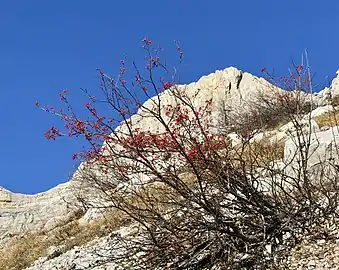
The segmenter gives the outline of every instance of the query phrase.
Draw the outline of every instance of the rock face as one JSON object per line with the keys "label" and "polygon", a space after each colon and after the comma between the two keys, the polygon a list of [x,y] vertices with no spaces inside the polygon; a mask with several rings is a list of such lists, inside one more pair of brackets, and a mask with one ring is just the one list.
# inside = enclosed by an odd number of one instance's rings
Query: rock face
{"label": "rock face", "polygon": [[[324,173],[326,169],[328,177],[332,175],[332,177],[338,176],[336,170],[334,169],[336,164],[338,164],[339,156],[338,157],[339,141],[339,132],[338,127],[324,131],[319,131],[312,134],[308,137],[304,139],[309,141],[307,168],[311,175],[313,175],[315,179],[318,177],[318,173]],[[298,137],[292,137],[286,141],[285,145],[284,156],[284,160],[285,164],[289,164],[286,169],[288,174],[292,175],[297,172],[300,168],[301,154],[298,147]]]}
{"label": "rock face", "polygon": [[333,96],[338,95],[339,95],[339,70],[337,70],[336,73],[336,75],[332,81],[331,84],[330,88],[329,88],[332,93]]}
{"label": "rock face", "polygon": [[283,269],[300,270],[307,269],[332,270],[339,269],[339,240],[333,240],[327,241],[322,239],[315,241],[309,241],[299,245],[291,251],[292,256],[288,258],[286,265],[288,267]]}
{"label": "rock face", "polygon": [[10,192],[6,190],[2,187],[0,187],[0,203],[7,203],[12,201],[12,197]]}
{"label": "rock face", "polygon": [[[72,181],[68,183],[60,185],[46,192],[34,195],[25,195],[12,193],[3,189],[0,190],[0,239],[8,235],[21,233],[26,231],[52,228],[58,221],[66,216],[72,211],[72,203],[74,201],[70,186]],[[213,99],[212,119],[217,120],[219,116],[220,106],[225,106],[236,111],[245,111],[247,106],[240,106],[240,104],[248,104],[257,100],[260,92],[264,91],[269,92],[273,86],[263,79],[241,71],[232,67],[202,77],[198,82],[180,86],[187,94],[191,98],[195,96],[194,101],[196,106],[204,106],[206,100]],[[137,121],[136,127],[140,127],[145,130],[159,131],[160,127],[150,118],[140,118],[137,114],[131,118]],[[165,90],[161,95],[161,99],[164,105],[174,103],[173,97]],[[152,107],[153,103],[151,99],[143,104],[147,107]]]}
{"label": "rock face", "polygon": [[4,189],[0,190],[0,240],[5,238],[8,236],[22,233],[28,231],[32,231],[42,229],[49,229],[56,225],[58,221],[66,217],[75,209],[75,205],[70,182],[56,186],[49,191],[33,195],[27,195],[12,193]]}
{"label": "rock face", "polygon": [[310,117],[312,118],[323,115],[324,114],[329,113],[334,111],[334,107],[331,105],[324,105],[326,106],[322,106],[315,109],[311,112]]}
{"label": "rock face", "polygon": [[65,253],[61,254],[58,253],[58,249],[56,248],[50,252],[50,256],[43,257],[36,261],[33,265],[25,270],[42,270],[40,269],[49,270],[80,269],[107,270],[121,270],[125,269],[120,267],[113,262],[105,263],[105,258],[109,258],[110,253],[108,248],[110,244],[113,244],[108,237],[104,237],[104,238],[94,241],[88,245],[80,247],[75,247]]}
{"label": "rock face", "polygon": [[[64,219],[73,212],[77,205],[72,191],[73,183],[71,181],[60,185],[46,192],[34,195],[25,195],[12,193],[0,187],[0,248],[1,240],[12,234],[18,234],[28,231],[44,229],[52,229],[60,220]],[[200,81],[180,86],[190,98],[194,98],[193,102],[196,107],[204,106],[206,100],[212,99],[212,118],[216,127],[221,116],[220,112],[222,108],[238,114],[245,113],[249,108],[257,103],[262,95],[267,96],[282,90],[270,84],[262,78],[258,78],[248,73],[241,71],[233,67],[201,77]],[[94,245],[106,247],[110,239],[104,238],[99,242],[86,247],[77,247],[55,258],[42,258],[29,269],[84,269],[91,266],[98,258],[93,256]],[[317,164],[320,158],[328,158],[332,150],[334,140],[339,141],[339,132],[335,133],[333,138],[333,130],[321,132],[315,122],[311,120],[305,127],[305,132],[311,129],[311,144],[312,154],[309,162],[310,166]],[[327,97],[331,92],[333,96],[339,93],[339,70],[337,76],[332,82],[331,86],[312,96],[317,104],[321,104],[325,106],[312,112],[312,117],[334,110],[332,106],[327,106]],[[293,126],[289,123],[275,132],[275,139],[279,141],[288,139],[285,148],[285,161],[290,161],[296,151],[295,138],[293,140]],[[148,114],[140,110],[138,115],[134,115],[131,119],[135,128],[139,128],[145,131],[160,132],[162,127],[151,118],[144,117]],[[160,96],[163,105],[173,104],[175,101],[168,91],[164,91]],[[98,217],[101,213],[89,212],[80,220],[85,224]],[[152,109],[157,96],[143,103],[145,107]],[[230,136],[235,145],[240,141],[236,134],[231,134]],[[113,265],[95,269],[119,269]],[[79,266],[83,264],[83,268],[76,268],[76,262]],[[292,161],[291,166],[297,164]],[[294,269],[307,269],[305,268],[290,268]]]}
{"label": "rock face", "polygon": [[[211,118],[213,123],[217,128],[221,115],[221,110],[224,109],[233,113],[239,114],[247,112],[251,106],[256,105],[262,95],[267,96],[274,94],[282,90],[267,82],[266,80],[241,71],[233,67],[230,67],[202,77],[196,82],[191,83],[187,85],[178,85],[179,89],[181,89],[193,103],[196,108],[203,107],[206,105],[205,101],[212,99]],[[134,127],[145,131],[158,132],[162,131],[162,126],[153,120],[145,110],[139,110],[138,114],[132,116],[131,119]],[[154,101],[160,99],[163,106],[177,103],[170,91],[165,90],[161,94],[146,101],[143,106],[152,111],[154,107]]]}
{"label": "rock face", "polygon": [[315,99],[320,106],[326,105],[327,104],[330,97],[333,97],[339,95],[339,69],[336,73],[336,75],[333,79],[331,83],[330,87],[326,87],[322,90],[317,93],[313,93],[315,94],[313,95]]}
{"label": "rock face", "polygon": [[[122,254],[123,256],[126,246],[119,244],[114,236],[124,236],[132,234],[136,237],[138,237],[133,234],[138,230],[137,226],[132,225],[122,228],[107,236],[95,239],[91,242],[81,247],[77,246],[61,255],[58,251],[58,247],[53,247],[49,249],[47,256],[39,258],[36,262],[25,270],[39,270],[43,269],[46,270],[83,269],[104,270],[114,270],[137,269],[130,260],[130,257],[125,257],[124,262],[124,267],[109,259],[115,256]],[[110,247],[113,247],[111,246],[120,247],[113,251]]]}

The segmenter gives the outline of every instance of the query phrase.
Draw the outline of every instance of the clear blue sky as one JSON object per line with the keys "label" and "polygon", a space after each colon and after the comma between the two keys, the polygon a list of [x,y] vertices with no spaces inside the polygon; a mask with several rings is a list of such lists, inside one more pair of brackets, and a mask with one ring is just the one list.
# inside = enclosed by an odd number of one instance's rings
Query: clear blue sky
{"label": "clear blue sky", "polygon": [[308,49],[313,70],[317,72],[317,80],[323,86],[327,83],[326,76],[332,77],[339,68],[339,35],[338,0],[286,0],[282,1],[268,0],[253,1],[197,0],[146,1],[128,0],[119,1],[107,0],[95,1],[65,0],[53,1],[31,0],[1,0],[0,5],[0,110],[1,117],[0,136],[1,147],[0,185],[15,192],[34,193],[46,190],[58,184],[66,181],[74,169],[75,163],[71,158],[72,154],[81,148],[81,143],[71,139],[62,139],[56,142],[48,141],[43,137],[43,132],[56,121],[52,116],[42,112],[33,106],[35,100],[48,104],[55,104],[57,100],[56,93],[65,88],[69,89],[74,97],[80,96],[79,88],[83,87],[95,90],[98,84],[95,68],[100,67],[114,75],[119,66],[119,61],[126,52],[131,58],[140,56],[139,46],[141,38],[146,35],[160,44],[167,50],[172,50],[173,40],[179,40],[185,53],[185,68],[182,78],[183,83],[193,81],[201,76],[232,65],[259,76],[261,67],[275,68],[278,73],[286,71],[290,64],[291,58],[298,59],[304,48]]}

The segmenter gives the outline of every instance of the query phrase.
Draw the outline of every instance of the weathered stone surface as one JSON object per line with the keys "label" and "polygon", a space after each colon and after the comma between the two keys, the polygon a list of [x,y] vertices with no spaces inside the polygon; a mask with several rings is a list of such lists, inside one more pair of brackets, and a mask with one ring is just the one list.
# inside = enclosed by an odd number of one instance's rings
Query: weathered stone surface
{"label": "weathered stone surface", "polygon": [[[315,109],[310,113],[310,117],[313,118],[324,114],[329,113],[334,111],[334,107],[331,105],[324,105],[326,106],[322,106]],[[305,118],[309,117],[308,114]]]}
{"label": "weathered stone surface", "polygon": [[91,208],[79,219],[79,224],[83,226],[84,226],[90,223],[90,222],[95,220],[104,218],[104,213],[101,209]]}
{"label": "weathered stone surface", "polygon": [[[314,133],[309,136],[307,135],[301,137],[299,143],[298,137],[292,137],[286,141],[284,151],[284,162],[286,165],[286,173],[293,177],[302,171],[302,166],[306,167],[309,176],[316,181],[320,181],[324,178],[323,173],[326,179],[330,179],[339,176],[336,167],[339,160],[338,152],[339,142],[339,128],[331,128],[331,129]],[[299,147],[300,144],[309,145],[309,147]],[[307,158],[307,162],[303,162],[303,156]]]}
{"label": "weathered stone surface", "polygon": [[71,182],[67,182],[67,183],[59,185],[46,192],[44,192],[34,195],[29,195],[17,194],[7,191],[10,195],[12,199],[11,201],[0,205],[0,239],[4,238],[7,235],[14,235],[28,231],[51,228],[68,215],[75,209],[75,202],[72,195]]}
{"label": "weathered stone surface", "polygon": [[[278,142],[284,143],[287,140],[296,136],[296,131],[297,129],[294,123],[292,121],[284,125],[277,130],[275,130],[265,131],[257,134],[250,140],[253,141],[268,140],[273,143]],[[320,131],[318,124],[312,119],[310,119],[310,115],[308,113],[300,122],[299,120],[301,127],[302,125],[302,133],[305,135],[316,132]]]}
{"label": "weathered stone surface", "polygon": [[[72,190],[72,180],[45,192],[35,195],[26,195],[0,191],[0,239],[9,234],[16,234],[27,231],[42,229],[51,229],[72,212],[75,200]],[[220,118],[220,109],[224,108],[237,114],[245,113],[259,102],[262,95],[273,95],[282,90],[273,86],[263,79],[241,71],[233,67],[202,77],[199,81],[186,85],[179,86],[190,98],[195,97],[193,101],[195,106],[204,106],[206,100],[212,99],[212,117],[217,131]],[[76,247],[61,255],[57,246],[50,249],[49,256],[40,259],[28,269],[32,270],[45,269],[83,269],[95,267],[91,269],[120,269],[113,263],[96,267],[95,266],[102,258],[95,255],[97,249],[109,250],[109,245],[113,243],[107,236],[82,247]],[[303,253],[292,253],[292,258],[288,259],[289,269],[339,269],[339,242],[332,243],[320,241],[315,246],[303,242]],[[334,157],[338,158],[334,152],[335,142],[339,140],[339,132],[334,130],[320,131],[318,126],[309,116],[303,120],[305,125],[304,130],[305,135],[310,134],[311,140],[309,166],[315,166],[321,161],[326,161]],[[269,139],[273,141],[287,141],[285,147],[284,161],[276,162],[278,169],[284,167],[287,162],[291,168],[297,164],[295,158],[299,156],[295,154],[297,150],[295,136],[295,129],[292,123],[288,123],[276,131],[270,131]],[[327,105],[327,98],[330,93],[339,95],[339,71],[337,76],[332,82],[331,87],[313,95],[304,95],[316,102],[327,106],[314,109],[311,114],[311,118],[322,114],[333,110],[332,106]],[[151,118],[147,118],[147,113],[139,110],[139,115],[133,116],[131,120],[135,128],[157,132],[162,131],[160,125]],[[101,213],[95,210],[89,210],[79,221],[81,225],[85,225],[93,219],[100,218]],[[163,105],[173,104],[175,101],[168,91],[164,91],[160,96]],[[241,138],[235,134],[229,134],[233,144],[241,143]],[[154,101],[158,97],[154,97],[145,102],[144,106],[152,110]],[[254,140],[267,139],[265,134],[259,134]],[[80,174],[75,173],[74,180]],[[313,249],[321,251],[312,253]]]}
{"label": "weathered stone surface", "polygon": [[339,95],[339,70],[336,71],[336,76],[334,78],[331,83],[330,90],[332,91],[332,95],[334,96]]}
{"label": "weathered stone surface", "polygon": [[232,147],[233,146],[240,144],[242,142],[241,138],[238,134],[234,133],[230,133],[232,134],[228,134],[228,138],[230,139]]}
{"label": "weathered stone surface", "polygon": [[12,201],[12,197],[10,192],[4,189],[4,188],[0,186],[0,203],[2,202],[7,203]]}
{"label": "weathered stone surface", "polygon": [[[336,151],[336,147],[338,147],[337,143],[339,143],[338,138],[339,140],[339,132],[338,128],[334,128],[329,130],[316,132],[304,138],[305,140],[309,141],[310,145],[309,147],[308,164],[309,166],[313,166],[322,162],[338,158]],[[286,141],[285,145],[284,156],[284,161],[289,164],[293,159],[297,160],[301,158],[297,155],[299,146],[297,137],[294,137]]]}
{"label": "weathered stone surface", "polygon": [[328,105],[331,98],[336,96],[339,95],[339,69],[336,73],[336,75],[333,79],[331,83],[330,87],[326,87],[322,90],[317,93],[314,93],[313,95],[314,99],[319,106],[321,106]]}
{"label": "weathered stone surface", "polygon": [[[233,67],[230,67],[223,70],[204,76],[196,82],[185,85],[178,86],[187,96],[193,103],[196,108],[203,107],[206,105],[205,101],[212,99],[212,113],[211,115],[212,125],[218,130],[222,116],[221,109],[223,108],[235,114],[240,114],[245,113],[252,107],[261,102],[261,97],[275,95],[283,90],[276,87],[267,82],[266,80],[241,71]],[[130,118],[134,127],[146,131],[159,132],[163,131],[163,127],[156,121],[155,121],[145,109],[140,109],[138,113]],[[169,90],[166,90],[158,96],[160,97],[154,97],[146,101],[143,105],[143,107],[153,111],[156,101],[160,98],[162,106],[177,104],[176,100]],[[123,131],[125,127],[119,127]],[[165,113],[163,112],[165,118]]]}
{"label": "weathered stone surface", "polygon": [[[133,232],[135,232],[136,228],[134,225],[118,230],[114,234],[94,240],[86,245],[80,247],[76,246],[72,249],[62,254],[60,254],[58,247],[51,247],[47,256],[39,258],[35,263],[25,270],[53,270],[76,269],[110,270],[114,270],[135,269],[135,267],[128,262],[128,256],[125,266],[117,265],[114,261],[110,260],[112,253],[116,256],[122,252],[124,252],[124,247],[117,243],[117,241],[114,235],[124,236]],[[113,251],[110,247],[112,246],[119,247],[118,249]],[[58,256],[53,256],[53,253],[55,254]]]}
{"label": "weathered stone surface", "polygon": [[[302,134],[306,135],[307,134],[317,132],[319,131],[319,127],[317,123],[312,119],[309,119],[309,115],[307,118],[303,118],[302,120],[298,122],[300,127],[302,127]],[[280,132],[284,132],[288,135],[291,136],[295,135],[297,128],[295,124],[292,121],[288,123],[280,128],[279,129]]]}

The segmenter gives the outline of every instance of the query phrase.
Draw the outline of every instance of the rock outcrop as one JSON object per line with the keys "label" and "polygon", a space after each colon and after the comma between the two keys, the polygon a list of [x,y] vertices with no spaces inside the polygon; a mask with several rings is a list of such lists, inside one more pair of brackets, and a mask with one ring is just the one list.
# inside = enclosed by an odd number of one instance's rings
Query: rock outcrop
{"label": "rock outcrop", "polygon": [[34,231],[44,229],[51,229],[59,223],[62,219],[66,219],[75,210],[76,204],[72,191],[71,182],[67,182],[67,183],[59,185],[45,192],[34,195],[28,195],[13,193],[4,189],[0,190],[0,242],[5,239],[11,236],[20,234],[29,231]]}
{"label": "rock outcrop", "polygon": [[12,201],[12,197],[11,193],[2,187],[0,185],[0,203],[8,203]]}
{"label": "rock outcrop", "polygon": [[[1,240],[24,232],[44,229],[50,230],[62,220],[71,215],[77,206],[73,191],[73,182],[71,181],[45,192],[34,195],[26,195],[13,193],[0,187],[0,248]],[[262,78],[258,78],[248,73],[241,71],[233,67],[201,77],[200,81],[180,86],[190,98],[194,97],[195,107],[204,106],[206,100],[213,99],[212,118],[217,128],[221,108],[238,114],[245,113],[254,105],[260,102],[261,95],[270,95],[282,90],[270,84]],[[98,247],[108,247],[110,242],[109,237],[96,240],[85,247],[76,247],[64,254],[41,258],[28,269],[32,270],[39,269],[86,269],[99,261],[98,257],[93,256],[93,250]],[[339,139],[339,133],[332,130],[321,131],[314,120],[306,121],[310,126],[305,125],[305,132],[311,130],[311,145],[312,153],[310,164],[316,165],[321,158],[335,157],[329,152]],[[339,95],[339,70],[330,87],[311,96],[316,104],[324,105],[324,107],[316,108],[312,113],[312,117],[333,111],[333,107],[327,104],[328,95]],[[275,131],[271,131],[275,140],[282,141],[286,140],[284,161],[289,161],[296,151],[295,141],[293,137],[293,125],[289,123]],[[134,127],[155,132],[161,131],[161,127],[150,118],[145,117],[145,112],[139,111],[140,115],[132,116]],[[171,104],[175,101],[168,91],[164,91],[160,96],[163,105]],[[85,224],[98,217],[101,213],[89,212],[79,221]],[[152,109],[155,97],[143,103],[145,107]],[[92,269],[119,269],[112,264]],[[235,144],[241,141],[235,133],[230,136]],[[338,242],[336,242],[336,256],[339,256]],[[295,264],[296,259],[290,259],[290,263]],[[294,267],[290,269],[307,269]],[[290,162],[292,167],[296,163]],[[77,266],[81,268],[72,268]]]}
{"label": "rock outcrop", "polygon": [[[252,107],[261,102],[261,96],[269,97],[283,91],[277,87],[269,83],[263,78],[259,78],[249,73],[243,72],[233,67],[230,67],[223,70],[217,71],[206,76],[201,77],[198,81],[185,85],[178,86],[187,96],[193,103],[196,108],[203,107],[206,105],[206,100],[212,99],[211,116],[212,122],[212,126],[218,127],[219,122],[222,116],[222,109],[235,114],[240,114],[245,113]],[[131,121],[134,127],[145,131],[160,132],[163,127],[151,117],[149,113],[144,109],[140,109],[139,112],[131,117]],[[167,105],[176,103],[175,98],[170,91],[165,91],[160,94],[146,101],[142,106],[152,111],[155,106],[155,103],[159,98],[163,107]]]}
{"label": "rock outcrop", "polygon": [[332,81],[330,86],[325,88],[317,93],[315,93],[313,94],[314,98],[320,106],[325,105],[328,103],[329,99],[335,96],[339,95],[339,70],[338,70]]}

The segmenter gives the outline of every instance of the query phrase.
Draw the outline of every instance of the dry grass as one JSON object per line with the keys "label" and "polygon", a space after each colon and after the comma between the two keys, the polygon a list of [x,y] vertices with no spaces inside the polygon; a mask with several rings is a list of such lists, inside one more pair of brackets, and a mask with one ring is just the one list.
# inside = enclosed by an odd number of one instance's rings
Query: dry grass
{"label": "dry grass", "polygon": [[338,126],[339,124],[339,111],[333,111],[335,112],[328,113],[315,117],[314,119],[320,128],[323,127],[327,126],[330,127]]}
{"label": "dry grass", "polygon": [[0,270],[7,270],[11,269],[16,270],[23,269],[29,266],[31,262],[35,261],[37,259],[46,251],[49,246],[44,240],[44,236],[42,233],[41,235],[33,233],[27,233],[26,235],[18,239],[15,239],[15,243],[12,243],[7,247],[0,251],[0,258],[1,256],[0,265]]}
{"label": "dry grass", "polygon": [[337,96],[332,97],[330,100],[331,105],[334,107],[339,106],[339,95],[335,95]]}
{"label": "dry grass", "polygon": [[284,142],[272,142],[269,140],[264,139],[259,141],[255,141],[246,145],[240,149],[235,149],[235,158],[241,165],[247,167],[245,168],[250,168],[268,165],[270,163],[274,161],[282,159],[284,154]]}
{"label": "dry grass", "polygon": [[11,241],[4,249],[0,251],[0,270],[20,270],[26,268],[39,258],[39,257],[46,256],[49,248],[53,246],[61,247],[61,254],[76,246],[84,245],[97,237],[101,237],[107,235],[111,232],[126,224],[125,220],[121,214],[117,212],[106,214],[104,219],[97,220],[85,226],[80,226],[78,220],[78,216],[75,215],[73,219],[66,223],[59,224],[56,228],[48,232],[44,231],[28,233]]}
{"label": "dry grass", "polygon": [[283,119],[280,121],[275,125],[266,129],[266,131],[273,131],[278,130],[282,127],[287,124],[292,120],[290,119],[286,119],[288,118],[284,119]]}
{"label": "dry grass", "polygon": [[[0,270],[19,270],[27,268],[36,260],[41,257],[47,256],[49,248],[54,246],[60,248],[60,254],[64,253],[76,246],[83,246],[96,238],[105,236],[121,227],[130,224],[131,220],[122,213],[117,210],[113,210],[105,214],[105,218],[93,221],[85,226],[80,226],[79,221],[80,215],[74,215],[70,220],[61,222],[53,230],[49,231],[29,232],[20,237],[16,237],[0,251]],[[124,198],[126,204],[133,207],[133,205],[137,208],[153,209],[157,211],[165,211],[169,206],[169,202],[173,193],[168,187],[151,185],[139,189],[132,196]]]}
{"label": "dry grass", "polygon": [[[116,210],[107,214],[104,219],[97,220],[85,226],[79,224],[79,214],[75,214],[69,221],[60,223],[55,229],[48,231],[44,231],[29,233],[15,239],[6,247],[0,251],[0,270],[20,270],[26,268],[40,257],[47,256],[48,249],[53,246],[61,247],[61,254],[71,249],[75,246],[81,246],[86,244],[97,237],[102,237],[119,228],[126,225],[130,222],[123,214]],[[124,197],[122,203],[138,209],[153,209],[158,212],[166,211],[170,207],[170,203],[173,199],[174,193],[168,186],[153,184],[137,189],[135,193],[131,196]],[[283,155],[284,143],[272,143],[268,140],[262,140],[250,143],[240,150],[238,148],[234,153],[238,158],[233,161],[241,160],[245,162],[246,166],[250,167],[263,165],[275,160],[281,159]],[[181,175],[182,181],[189,186],[192,187],[196,181],[193,175],[188,172]]]}
{"label": "dry grass", "polygon": [[166,212],[169,208],[171,204],[170,203],[173,199],[176,193],[168,186],[161,183],[153,183],[155,184],[142,185],[134,189],[132,194],[129,196],[125,196],[122,200],[122,205],[128,206],[128,208],[133,209],[138,209],[142,211],[142,209],[151,209],[157,212],[162,213]]}

